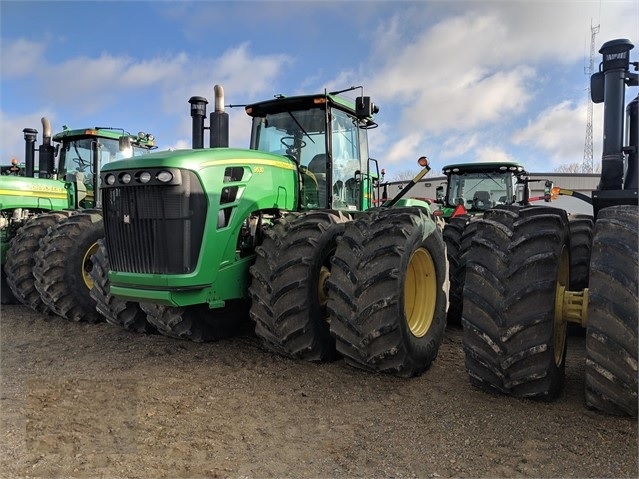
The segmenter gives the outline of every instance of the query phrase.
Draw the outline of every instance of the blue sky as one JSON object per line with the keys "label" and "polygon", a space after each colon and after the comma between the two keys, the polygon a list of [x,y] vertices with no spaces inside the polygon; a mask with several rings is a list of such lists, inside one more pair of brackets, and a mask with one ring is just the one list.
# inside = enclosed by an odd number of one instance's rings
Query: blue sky
{"label": "blue sky", "polygon": [[[437,173],[446,163],[508,159],[522,162],[533,172],[550,172],[562,164],[582,162],[585,141],[588,76],[583,73],[589,62],[591,23],[600,25],[596,47],[613,38],[627,38],[637,45],[630,58],[639,60],[639,4],[638,0],[554,1],[300,1],[71,1],[0,1],[0,164],[24,156],[23,128],[30,127],[42,131],[40,117],[49,117],[54,131],[68,127],[107,126],[154,133],[160,148],[190,148],[191,132],[188,99],[195,94],[209,99],[209,111],[213,104],[213,85],[225,87],[225,104],[243,104],[282,95],[306,94],[360,85],[379,107],[379,128],[369,131],[370,152],[388,172],[388,180],[417,170],[416,158],[427,155]],[[228,110],[230,114],[232,146],[247,146],[250,124],[242,107]],[[594,105],[594,162],[601,161],[601,105]],[[637,93],[635,88],[627,96],[627,101]],[[595,69],[601,57],[596,52]]]}

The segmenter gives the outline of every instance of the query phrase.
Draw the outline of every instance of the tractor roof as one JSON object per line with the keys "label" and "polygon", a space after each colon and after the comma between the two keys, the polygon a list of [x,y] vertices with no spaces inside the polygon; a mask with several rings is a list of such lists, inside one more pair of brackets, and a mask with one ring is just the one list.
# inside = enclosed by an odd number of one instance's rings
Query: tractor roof
{"label": "tractor roof", "polygon": [[94,127],[93,128],[69,129],[65,126],[62,131],[55,134],[51,139],[56,142],[61,142],[65,139],[82,138],[91,137],[106,138],[118,140],[121,136],[129,136],[133,143],[142,147],[148,147],[150,148],[155,146],[154,137],[142,132],[137,135],[132,135],[126,132],[122,129]]}
{"label": "tractor roof", "polygon": [[[353,115],[356,113],[354,100],[332,93],[319,93],[310,95],[292,96],[288,97],[283,95],[278,95],[273,99],[250,104],[245,107],[246,113],[252,117],[262,117],[268,114],[277,113],[287,111],[301,111],[315,108],[319,105],[328,105],[332,107],[337,108]],[[365,119],[368,124],[374,125],[373,117],[371,116]]]}
{"label": "tractor roof", "polygon": [[453,172],[502,172],[511,171],[519,174],[526,173],[525,168],[519,163],[511,161],[500,161],[498,162],[485,162],[463,163],[450,164],[443,167],[442,171],[446,174]]}

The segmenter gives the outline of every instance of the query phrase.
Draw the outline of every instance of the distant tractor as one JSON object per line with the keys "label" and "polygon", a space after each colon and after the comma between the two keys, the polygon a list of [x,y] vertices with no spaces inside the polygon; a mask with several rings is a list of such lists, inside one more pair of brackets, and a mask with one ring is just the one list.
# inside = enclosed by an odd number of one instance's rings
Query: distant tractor
{"label": "distant tractor", "polygon": [[506,161],[502,162],[483,162],[451,164],[443,167],[442,171],[446,176],[446,189],[442,186],[438,187],[436,200],[441,206],[436,214],[446,219],[462,215],[469,215],[480,214],[492,207],[499,204],[512,204],[518,201],[526,201],[523,195],[523,186],[527,186],[527,178],[528,174],[523,166],[515,162]]}
{"label": "distant tractor", "polygon": [[0,229],[2,253],[2,304],[18,301],[39,312],[53,312],[68,319],[94,321],[100,319],[90,298],[90,281],[87,272],[91,265],[89,258],[96,248],[95,243],[104,234],[99,208],[98,181],[101,166],[112,160],[147,153],[154,145],[153,137],[145,134],[131,135],[120,129],[98,127],[72,130],[66,128],[52,137],[49,119],[43,118],[43,140],[38,149],[38,165],[35,161],[35,146],[37,131],[29,128],[24,130],[25,146],[25,163],[17,168],[5,168],[0,178]]}
{"label": "distant tractor", "polygon": [[[521,397],[551,400],[559,394],[564,384],[568,322],[586,326],[585,393],[586,405],[607,413],[637,417],[638,294],[639,230],[637,137],[639,129],[636,97],[625,107],[625,87],[639,86],[639,74],[630,72],[629,53],[633,46],[628,39],[607,41],[600,49],[603,59],[599,71],[591,77],[592,101],[604,103],[603,152],[599,187],[592,195],[594,227],[590,243],[587,228],[572,228],[566,211],[548,206],[509,205],[492,207],[478,220],[467,255],[462,319],[465,362],[471,383],[479,388]],[[582,254],[589,254],[587,288],[571,290],[575,275],[583,275],[573,267],[575,244],[582,244]],[[639,63],[632,62],[636,72]]]}
{"label": "distant tractor", "polygon": [[[355,367],[403,376],[419,375],[434,361],[445,329],[446,267],[443,238],[427,202],[396,198],[383,207],[372,208],[379,196],[378,163],[368,155],[367,131],[377,126],[373,118],[378,109],[365,95],[351,100],[342,94],[355,89],[291,97],[281,96],[244,107],[252,122],[250,149],[228,148],[228,118],[224,110],[222,87],[216,86],[215,112],[210,114],[210,148],[202,148],[207,99],[192,97],[193,150],[154,152],[143,162],[121,161],[106,165],[101,173],[106,242],[93,258],[94,297],[111,322],[132,329],[141,329],[139,302],[148,322],[163,335],[199,341],[214,340],[233,333],[248,310],[265,348],[283,355],[311,361],[327,361],[342,356]],[[419,178],[428,172],[427,161],[422,157]]]}

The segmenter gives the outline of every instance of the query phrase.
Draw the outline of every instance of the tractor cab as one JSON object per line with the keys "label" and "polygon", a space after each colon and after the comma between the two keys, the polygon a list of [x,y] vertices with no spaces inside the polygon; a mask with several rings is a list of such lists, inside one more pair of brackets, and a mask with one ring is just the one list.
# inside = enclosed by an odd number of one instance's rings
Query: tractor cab
{"label": "tractor cab", "polygon": [[379,177],[375,162],[372,173],[368,153],[367,129],[377,127],[372,115],[379,110],[367,97],[358,97],[353,110],[353,102],[338,96],[338,92],[315,95],[291,97],[278,96],[273,100],[253,104],[246,107],[246,111],[252,118],[252,126],[250,148],[283,156],[294,162],[300,176],[300,210],[319,209],[364,210],[373,204],[372,182]]}
{"label": "tractor cab", "polygon": [[[40,186],[36,190],[42,192],[51,191],[50,187],[66,188],[69,195],[69,208],[84,208],[98,206],[99,200],[93,193],[98,190],[99,172],[105,164],[119,159],[132,157],[147,153],[156,147],[153,135],[141,132],[134,136],[121,129],[106,127],[85,128],[72,130],[65,126],[61,132],[52,135],[50,122],[45,116],[42,120],[43,131],[41,144],[36,148],[37,129],[29,128],[23,129],[25,144],[25,159],[16,175],[43,181],[53,182],[51,187]],[[16,189],[21,190],[31,188],[34,184],[16,183]],[[36,161],[36,150],[39,156]]]}
{"label": "tractor cab", "polygon": [[155,148],[154,136],[141,132],[136,135],[131,135],[119,129],[97,127],[85,129],[70,130],[65,126],[62,131],[53,136],[53,141],[57,143],[59,152],[57,169],[53,169],[58,178],[84,185],[91,201],[94,197],[93,192],[96,188],[95,183],[103,166],[112,161],[139,156],[148,153]]}
{"label": "tractor cab", "polygon": [[448,218],[456,214],[474,214],[481,213],[497,205],[512,204],[520,200],[521,192],[519,186],[527,173],[522,165],[514,162],[491,162],[487,163],[454,164],[443,167],[443,172],[447,178],[446,192],[438,195],[437,201],[441,206],[442,216]]}

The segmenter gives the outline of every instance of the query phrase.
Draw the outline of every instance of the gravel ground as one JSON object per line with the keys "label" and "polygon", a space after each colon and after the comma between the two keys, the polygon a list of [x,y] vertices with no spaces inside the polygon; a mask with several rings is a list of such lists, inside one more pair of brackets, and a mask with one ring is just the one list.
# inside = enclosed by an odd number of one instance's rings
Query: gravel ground
{"label": "gravel ground", "polygon": [[258,341],[250,332],[227,341],[203,344],[180,341],[154,335],[134,335],[107,324],[88,325],[36,314],[21,306],[2,306],[0,322],[1,412],[0,477],[103,477],[107,478],[206,477],[397,477],[638,477],[637,420],[606,416],[585,408],[583,390],[584,337],[570,337],[564,394],[552,404],[483,393],[470,386],[464,369],[460,330],[449,329],[433,367],[421,377],[408,380],[366,373],[349,367],[341,361],[328,364],[311,364],[278,357],[261,349]]}

